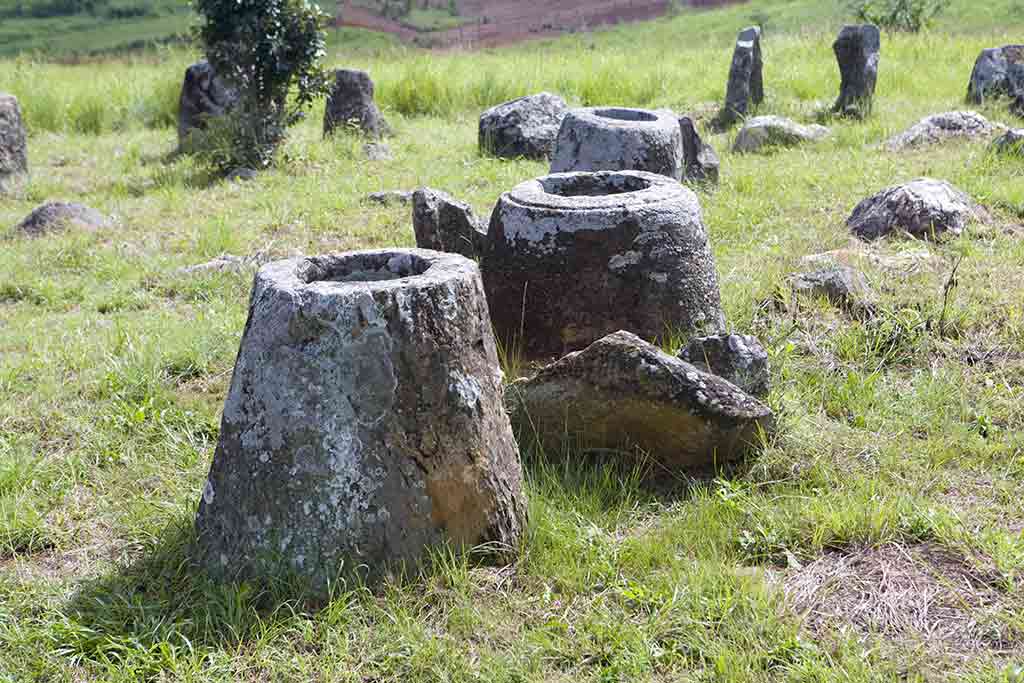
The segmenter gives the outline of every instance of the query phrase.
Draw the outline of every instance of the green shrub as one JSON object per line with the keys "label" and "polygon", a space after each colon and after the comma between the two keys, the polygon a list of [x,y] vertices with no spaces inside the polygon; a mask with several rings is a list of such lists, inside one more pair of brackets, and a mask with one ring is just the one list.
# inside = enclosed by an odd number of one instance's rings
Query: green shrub
{"label": "green shrub", "polygon": [[853,9],[859,20],[874,24],[883,29],[892,31],[917,32],[929,27],[939,15],[948,8],[951,0],[854,0]]}

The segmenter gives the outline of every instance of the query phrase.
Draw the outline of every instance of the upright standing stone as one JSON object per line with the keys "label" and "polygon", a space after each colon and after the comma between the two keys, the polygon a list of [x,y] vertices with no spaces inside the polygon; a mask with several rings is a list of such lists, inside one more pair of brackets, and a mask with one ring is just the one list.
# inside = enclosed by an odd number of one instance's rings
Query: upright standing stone
{"label": "upright standing stone", "polygon": [[487,234],[485,224],[477,218],[470,206],[453,198],[446,193],[429,188],[420,188],[413,193],[413,226],[417,247],[424,249],[460,254],[469,258],[477,259],[483,252]]}
{"label": "upright standing stone", "polygon": [[502,378],[478,268],[473,262],[455,254],[398,249],[341,254],[276,262],[263,267],[256,275],[249,314],[224,411],[220,437],[197,515],[199,560],[217,578],[257,579],[291,570],[321,592],[341,575],[363,570],[374,578],[395,565],[420,565],[428,548],[448,542],[455,546],[482,547],[501,558],[514,554],[526,516],[518,451],[503,404]]}
{"label": "upright standing stone", "polygon": [[682,181],[700,184],[718,185],[720,161],[714,149],[702,140],[696,128],[694,121],[688,116],[681,116],[679,122],[682,138],[684,167]]}
{"label": "upright standing stone", "polygon": [[748,116],[751,105],[758,105],[764,100],[763,81],[763,65],[760,41],[761,35],[761,27],[749,27],[741,31],[737,39],[730,69],[725,106],[716,120],[716,125],[723,129]]}
{"label": "upright standing stone", "polygon": [[389,132],[389,128],[374,99],[375,87],[370,77],[365,71],[344,69],[335,70],[335,82],[330,95],[327,101],[323,124],[323,136],[331,135],[338,127],[353,127],[369,137],[381,137]]}
{"label": "upright standing stone", "polygon": [[26,173],[28,169],[27,148],[27,138],[18,101],[15,96],[0,92],[0,190],[15,176]]}
{"label": "upright standing stone", "polygon": [[838,63],[841,76],[840,93],[832,111],[845,117],[864,118],[871,113],[877,79],[880,49],[880,31],[876,25],[844,26],[833,46]]}
{"label": "upright standing stone", "polygon": [[1024,98],[1024,45],[1009,45],[1004,47],[984,49],[975,62],[970,80],[967,97],[968,101],[975,104],[981,104],[989,99],[1005,96],[1016,98]]}
{"label": "upright standing stone", "polygon": [[230,110],[237,100],[237,94],[224,83],[208,62],[202,61],[189,67],[186,71],[179,102],[178,128],[179,150],[187,152],[192,148],[191,134],[195,130],[205,130],[209,119],[222,116]]}

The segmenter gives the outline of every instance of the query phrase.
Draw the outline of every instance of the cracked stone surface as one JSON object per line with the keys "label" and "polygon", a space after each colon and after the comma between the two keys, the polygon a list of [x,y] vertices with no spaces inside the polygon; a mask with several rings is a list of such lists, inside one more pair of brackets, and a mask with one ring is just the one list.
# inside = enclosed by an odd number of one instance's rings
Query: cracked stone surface
{"label": "cracked stone surface", "polygon": [[188,152],[192,144],[191,135],[192,131],[205,129],[209,119],[221,116],[228,112],[237,101],[237,94],[217,76],[212,66],[205,60],[189,66],[186,71],[179,101],[178,128],[179,150]]}
{"label": "cracked stone surface", "polygon": [[671,472],[705,473],[743,458],[757,442],[761,430],[771,431],[774,417],[767,406],[723,378],[704,372],[625,331],[618,331],[541,369],[535,377],[514,382],[509,388],[509,401],[521,440],[534,439],[551,455],[562,453],[565,446],[599,449],[626,449],[636,446]]}
{"label": "cracked stone surface", "polygon": [[951,138],[977,138],[992,135],[997,129],[985,117],[973,111],[952,111],[930,115],[926,117],[906,131],[888,140],[885,147],[893,151],[936,143]]}
{"label": "cracked stone surface", "polygon": [[78,203],[58,202],[47,202],[34,210],[20,223],[16,226],[15,231],[28,236],[36,237],[68,229],[74,229],[92,231],[109,225],[109,219],[90,207]]}
{"label": "cracked stone surface", "polygon": [[947,235],[959,235],[970,222],[985,219],[986,213],[968,195],[945,181],[926,178],[921,178],[905,184],[891,187],[859,203],[847,221],[847,225],[856,237],[866,240],[878,239],[894,232],[905,232],[917,237],[932,238]]}
{"label": "cracked stone surface", "polygon": [[862,119],[869,115],[872,110],[878,72],[881,40],[881,35],[877,26],[871,24],[844,26],[833,46],[841,76],[840,93],[832,111],[846,117]]}
{"label": "cracked stone surface", "polygon": [[724,129],[747,117],[752,105],[760,104],[764,100],[763,77],[763,64],[760,41],[762,32],[759,26],[744,28],[738,35],[729,72],[725,105],[715,121],[716,126]]}
{"label": "cracked stone surface", "polygon": [[374,83],[365,71],[349,69],[339,69],[334,72],[335,81],[326,104],[323,122],[323,134],[328,137],[338,128],[352,128],[370,137],[379,138],[389,133],[389,127],[374,99],[375,91]]}
{"label": "cracked stone surface", "polygon": [[817,124],[805,126],[783,117],[773,115],[756,117],[748,120],[740,130],[733,145],[733,150],[738,153],[751,153],[778,147],[792,147],[821,140],[830,135],[830,130],[826,127]]}
{"label": "cracked stone surface", "polygon": [[479,121],[478,145],[481,153],[500,158],[513,158],[548,159],[552,155],[560,127],[568,109],[566,102],[559,96],[547,92],[543,92],[501,104],[489,109],[482,114]]}
{"label": "cracked stone surface", "polygon": [[412,196],[412,208],[413,225],[417,246],[421,248],[460,254],[469,258],[478,259],[483,252],[487,238],[486,227],[482,220],[477,217],[470,206],[455,199],[443,192],[429,188],[422,188],[415,191]]}
{"label": "cracked stone surface", "polygon": [[0,92],[0,190],[4,187],[8,180],[15,176],[27,173],[28,169],[27,138],[25,126],[22,118],[18,99],[12,95]]}
{"label": "cracked stone surface", "polygon": [[375,578],[396,565],[417,566],[429,548],[446,543],[467,548],[487,543],[497,560],[512,556],[524,527],[526,511],[517,446],[503,404],[502,379],[477,265],[461,256],[428,251],[394,249],[278,261],[262,267],[255,278],[249,314],[224,409],[220,437],[197,514],[198,559],[214,577],[257,579],[289,570],[320,591],[340,575],[355,572]]}
{"label": "cracked stone surface", "polygon": [[572,110],[566,114],[559,131],[551,164],[551,172],[639,170],[664,175],[679,181],[682,177],[683,165],[682,137],[678,120],[672,112],[622,108],[587,108]]}
{"label": "cracked stone surface", "polygon": [[670,331],[688,336],[722,331],[724,323],[715,264],[698,199],[691,191],[665,176],[635,171],[554,174],[526,182],[501,196],[492,215],[482,267],[489,305],[496,332],[505,345],[531,358],[548,358],[581,348],[618,329],[628,329],[649,340],[663,337]]}
{"label": "cracked stone surface", "polygon": [[770,386],[770,372],[767,352],[758,340],[753,336],[737,334],[722,334],[691,339],[680,351],[678,355],[680,359],[694,365],[697,369],[723,378],[755,397],[762,399],[768,395]]}

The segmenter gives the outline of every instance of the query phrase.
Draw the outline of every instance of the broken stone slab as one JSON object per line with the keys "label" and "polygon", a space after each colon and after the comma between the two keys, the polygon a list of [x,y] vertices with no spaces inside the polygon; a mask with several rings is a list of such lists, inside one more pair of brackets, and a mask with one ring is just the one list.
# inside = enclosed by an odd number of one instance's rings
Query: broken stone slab
{"label": "broken stone slab", "polygon": [[257,268],[267,263],[270,257],[267,251],[262,251],[246,256],[239,256],[226,253],[220,255],[209,261],[180,268],[176,271],[177,274],[186,276],[195,275],[203,275],[215,273],[237,273],[252,268]]}
{"label": "broken stone slab", "polygon": [[720,332],[724,327],[716,267],[696,194],[666,176],[636,171],[553,174],[522,183],[501,197],[492,213],[482,268],[492,319],[499,341],[527,359],[548,358],[581,348],[618,329],[628,329],[647,339],[660,339],[671,333],[687,336]]}
{"label": "broken stone slab", "polygon": [[916,273],[924,270],[935,271],[941,263],[941,259],[925,248],[903,250],[896,253],[877,253],[866,249],[863,242],[857,241],[854,246],[801,257],[801,265],[811,268],[822,269],[838,266],[858,268],[866,264],[873,266],[894,275],[904,275]]}
{"label": "broken stone slab", "polygon": [[360,70],[346,69],[339,69],[334,72],[334,83],[326,104],[323,122],[323,134],[326,138],[339,128],[356,130],[367,136],[377,138],[389,134],[390,129],[375,101],[375,86],[368,73]]}
{"label": "broken stone slab", "polygon": [[402,190],[390,190],[371,193],[363,199],[368,202],[388,206],[396,204],[408,204],[412,202],[414,192]]}
{"label": "broken stone slab", "polygon": [[1008,45],[1004,47],[984,49],[975,62],[968,88],[967,99],[970,103],[981,104],[990,99],[1001,97],[1024,98],[1024,45]]}
{"label": "broken stone slab", "polygon": [[843,26],[833,47],[841,75],[840,93],[833,107],[833,112],[846,117],[862,119],[869,115],[872,111],[877,79],[880,53],[880,32],[877,26],[871,24],[861,25]]}
{"label": "broken stone slab", "polygon": [[109,219],[94,209],[79,203],[70,202],[46,202],[35,209],[14,228],[16,232],[26,236],[35,237],[68,229],[93,231],[110,225]]}
{"label": "broken stone slab", "polygon": [[758,340],[753,336],[737,334],[721,334],[709,336],[693,338],[681,349],[678,355],[680,359],[689,363],[701,371],[722,377],[754,397],[762,400],[768,395],[770,387],[770,372],[767,352]]}
{"label": "broken stone slab", "polygon": [[683,181],[698,184],[718,185],[719,180],[720,160],[714,149],[702,140],[692,118],[688,116],[680,116],[679,122],[682,137],[683,153]]}
{"label": "broken stone slab", "polygon": [[769,115],[756,117],[748,120],[738,134],[732,149],[738,153],[752,153],[775,147],[792,147],[821,140],[830,135],[830,128],[815,124],[805,126],[780,116]]}
{"label": "broken stone slab", "polygon": [[766,405],[721,377],[707,373],[626,331],[618,331],[541,369],[534,377],[517,381],[509,387],[508,396],[512,417],[524,444],[534,440],[548,455],[556,455],[572,449],[639,449],[671,473],[705,474],[742,459],[758,444],[762,432],[772,431],[773,414]]}
{"label": "broken stone slab", "polygon": [[763,63],[760,43],[761,35],[761,28],[756,26],[743,29],[738,35],[730,68],[725,105],[715,121],[715,125],[720,129],[725,129],[748,116],[752,105],[757,105],[763,102],[764,97],[763,82]]}
{"label": "broken stone slab", "polygon": [[847,221],[847,225],[854,235],[864,240],[873,240],[901,231],[920,238],[935,238],[947,235],[959,235],[970,222],[985,220],[987,213],[965,193],[945,181],[926,178],[921,178],[905,184],[890,187],[858,204]]}
{"label": "broken stone slab", "polygon": [[1024,129],[1017,129],[1008,131],[994,142],[992,147],[995,152],[1009,156],[1024,157]]}
{"label": "broken stone slab", "polygon": [[420,248],[460,254],[469,258],[478,259],[484,250],[487,238],[485,225],[481,219],[477,218],[470,206],[441,191],[428,188],[422,188],[415,191],[412,196],[412,205],[413,227],[417,246]]}
{"label": "broken stone slab", "polygon": [[795,274],[789,278],[789,284],[794,294],[825,299],[832,305],[857,317],[870,316],[877,304],[877,297],[862,272],[851,267],[835,265],[815,271]]}
{"label": "broken stone slab", "polygon": [[178,129],[179,152],[192,152],[197,141],[193,139],[193,132],[205,130],[210,119],[226,115],[237,102],[238,94],[220,78],[208,62],[202,61],[187,68],[179,100]]}
{"label": "broken stone slab", "polygon": [[0,92],[0,190],[3,190],[11,179],[28,172],[27,134],[22,117],[18,99],[12,95]]}
{"label": "broken stone slab", "polygon": [[498,105],[487,110],[480,117],[479,124],[478,145],[481,153],[500,158],[548,159],[552,155],[560,127],[568,109],[566,102],[559,96],[546,92],[542,92]]}
{"label": "broken stone slab", "polygon": [[219,440],[197,513],[197,559],[214,578],[257,581],[293,573],[321,595],[342,576],[357,574],[378,578],[393,568],[421,566],[432,547],[477,549],[502,561],[514,557],[527,515],[518,450],[503,403],[502,378],[477,264],[460,256],[429,251],[392,249],[277,261],[261,268],[255,277],[249,314],[225,405]]}
{"label": "broken stone slab", "polygon": [[564,118],[557,139],[551,165],[551,173],[633,170],[656,173],[678,180],[682,178],[683,164],[682,137],[678,120],[671,112],[624,108],[586,108],[570,110]]}
{"label": "broken stone slab", "polygon": [[888,150],[895,151],[935,143],[951,138],[977,138],[992,135],[997,129],[985,117],[973,111],[954,111],[930,115],[926,117],[906,131],[889,139],[886,143]]}

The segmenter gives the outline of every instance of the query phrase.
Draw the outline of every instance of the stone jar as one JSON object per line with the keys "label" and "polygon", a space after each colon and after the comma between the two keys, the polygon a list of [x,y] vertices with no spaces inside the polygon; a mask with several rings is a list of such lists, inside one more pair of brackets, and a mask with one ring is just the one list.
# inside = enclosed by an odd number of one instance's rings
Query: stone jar
{"label": "stone jar", "polygon": [[486,547],[498,559],[513,555],[524,527],[526,510],[518,451],[503,403],[502,377],[477,264],[463,257],[425,250],[395,249],[296,259],[267,264],[256,274],[249,314],[224,411],[220,437],[197,515],[199,560],[214,577],[258,579],[290,572],[322,592],[338,577],[354,572],[376,578],[394,567],[419,565],[432,546]]}
{"label": "stone jar", "polygon": [[660,174],[677,180],[681,179],[684,165],[682,136],[678,120],[671,112],[621,108],[588,108],[571,110],[566,116],[559,131],[551,164],[551,172],[637,170]]}
{"label": "stone jar", "polygon": [[697,196],[666,176],[634,171],[553,174],[523,183],[500,197],[489,224],[488,245],[482,263],[487,294],[495,330],[505,345],[528,358],[544,358],[577,350],[610,333],[624,329],[648,339],[661,338],[670,333],[683,336],[720,331],[724,325],[715,265]]}

